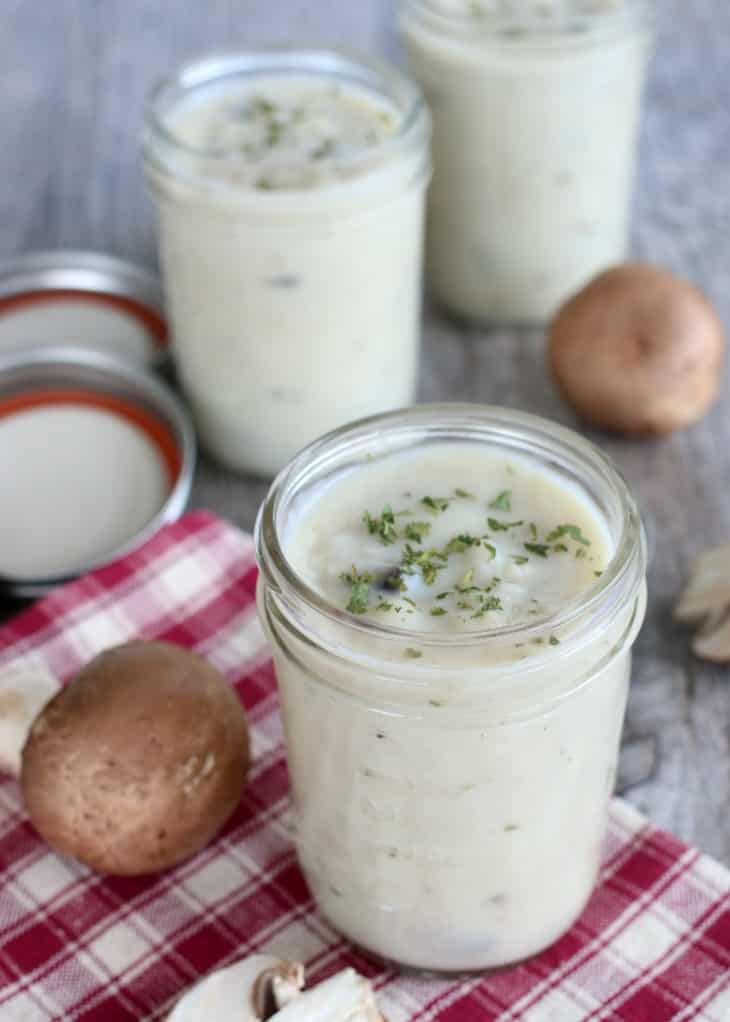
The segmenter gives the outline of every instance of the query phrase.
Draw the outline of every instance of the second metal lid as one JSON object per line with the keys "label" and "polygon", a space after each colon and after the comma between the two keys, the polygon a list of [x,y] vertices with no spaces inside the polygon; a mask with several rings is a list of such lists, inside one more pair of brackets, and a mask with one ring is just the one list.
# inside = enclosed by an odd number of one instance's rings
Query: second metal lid
{"label": "second metal lid", "polygon": [[89,348],[125,359],[139,366],[158,367],[167,357],[168,333],[164,315],[164,300],[159,280],[154,274],[134,264],[101,253],[72,250],[32,252],[0,263],[0,352],[26,347],[68,345]]}

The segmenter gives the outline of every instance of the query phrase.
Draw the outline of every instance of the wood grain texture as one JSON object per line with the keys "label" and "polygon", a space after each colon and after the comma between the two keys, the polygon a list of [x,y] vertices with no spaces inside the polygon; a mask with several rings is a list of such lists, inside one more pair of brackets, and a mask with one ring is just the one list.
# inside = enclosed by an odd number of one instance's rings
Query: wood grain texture
{"label": "wood grain texture", "polygon": [[[396,54],[393,0],[347,3],[337,0],[215,0],[55,0],[51,3],[0,0],[3,30],[0,40],[0,258],[35,248],[71,246],[99,249],[154,265],[154,221],[138,167],[136,147],[144,96],[152,81],[192,54],[270,40],[323,41]],[[638,642],[620,778],[631,800],[660,824],[730,863],[730,674],[692,659],[685,633],[671,622],[670,608],[686,575],[688,560],[701,548],[730,538],[730,396],[726,380],[721,401],[699,427],[657,442],[631,442],[593,436],[619,463],[638,495],[655,537],[648,619]],[[730,324],[730,184],[730,6],[723,0],[663,0],[657,48],[651,70],[642,134],[633,241],[635,254],[686,274],[705,289]],[[466,329],[427,311],[420,398],[486,401],[522,408],[577,425],[543,371],[543,336],[537,331]],[[235,477],[203,461],[197,474],[193,503],[213,508],[249,529],[266,484]]]}

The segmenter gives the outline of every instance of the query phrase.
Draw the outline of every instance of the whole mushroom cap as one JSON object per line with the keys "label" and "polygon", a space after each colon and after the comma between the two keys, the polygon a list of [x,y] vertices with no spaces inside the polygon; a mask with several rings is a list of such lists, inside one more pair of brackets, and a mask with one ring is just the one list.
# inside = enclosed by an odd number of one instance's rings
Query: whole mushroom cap
{"label": "whole mushroom cap", "polygon": [[564,396],[585,421],[606,429],[657,436],[691,424],[703,416],[715,398],[719,388],[724,348],[724,328],[713,306],[696,287],[666,270],[642,264],[626,264],[601,273],[560,308],[549,328],[548,353],[550,369]]}
{"label": "whole mushroom cap", "polygon": [[142,874],[168,868],[204,847],[228,819],[240,800],[249,763],[248,727],[241,703],[224,677],[201,657],[169,643],[135,641],[98,655],[46,705],[32,727],[22,752],[21,783],[27,809],[38,832],[56,851],[72,856],[101,872],[122,875]]}

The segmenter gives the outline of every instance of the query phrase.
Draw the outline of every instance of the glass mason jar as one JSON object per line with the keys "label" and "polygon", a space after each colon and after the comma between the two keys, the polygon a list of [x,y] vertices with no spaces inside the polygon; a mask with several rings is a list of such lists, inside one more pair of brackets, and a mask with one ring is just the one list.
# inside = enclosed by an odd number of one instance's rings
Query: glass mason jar
{"label": "glass mason jar", "polygon": [[[534,416],[487,406],[433,405],[370,418],[333,433],[305,449],[275,480],[258,517],[256,539],[260,568],[258,610],[271,642],[282,705],[300,862],[320,911],[338,931],[367,951],[402,967],[449,972],[499,967],[534,954],[554,942],[581,913],[595,883],[615,774],[630,671],[630,650],[646,611],[645,552],[638,509],[621,476],[597,448],[571,431]],[[392,455],[459,441],[518,456],[583,493],[611,538],[613,557],[592,589],[551,616],[484,632],[418,633],[351,616],[324,599],[296,573],[287,554],[288,537],[300,511],[326,486]],[[414,639],[422,656],[410,660]]]}
{"label": "glass mason jar", "polygon": [[423,89],[432,111],[434,127],[434,177],[429,196],[427,270],[434,295],[455,313],[474,320],[490,322],[542,322],[549,318],[566,298],[598,272],[626,258],[639,113],[652,27],[653,0],[401,0],[401,32],[410,70]]}
{"label": "glass mason jar", "polygon": [[[172,328],[174,358],[205,449],[233,470],[273,475],[303,444],[355,417],[403,405],[414,398],[419,351],[424,193],[430,173],[430,120],[418,88],[388,64],[331,51],[263,50],[196,61],[156,86],[148,101],[142,145],[143,167],[159,210],[160,252]],[[177,125],[212,97],[234,100],[274,81],[321,85],[335,97],[342,94],[371,100],[390,112],[398,125],[394,133],[361,150],[332,146],[276,167],[276,184],[266,177],[242,184],[241,154],[210,143],[192,145]],[[281,126],[271,123],[274,139]]]}

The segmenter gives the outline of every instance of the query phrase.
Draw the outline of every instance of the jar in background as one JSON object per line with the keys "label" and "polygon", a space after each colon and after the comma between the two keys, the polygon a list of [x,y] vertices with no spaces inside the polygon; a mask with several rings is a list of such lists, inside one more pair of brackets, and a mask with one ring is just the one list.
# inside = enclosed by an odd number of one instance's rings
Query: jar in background
{"label": "jar in background", "polygon": [[434,177],[429,196],[427,270],[434,295],[457,315],[484,322],[541,322],[549,319],[561,302],[598,272],[626,258],[639,112],[652,28],[653,0],[401,0],[401,31],[410,70],[422,87],[431,108],[434,126]]}
{"label": "jar in background", "polygon": [[[302,452],[275,481],[258,517],[256,539],[261,573],[258,592],[259,613],[272,644],[283,714],[300,862],[320,911],[338,931],[371,953],[404,967],[450,972],[498,967],[532,956],[560,937],[581,913],[595,883],[615,772],[630,672],[631,648],[646,611],[645,553],[638,510],[623,480],[598,449],[571,431],[529,415],[485,406],[423,406],[363,421],[329,435]],[[352,616],[323,597],[294,569],[292,541],[304,507],[314,507],[340,481],[346,486],[388,458],[445,448],[451,460],[456,442],[516,457],[561,485],[580,492],[610,539],[610,561],[588,591],[548,617],[480,632],[417,632]]]}
{"label": "jar in background", "polygon": [[193,410],[203,446],[224,464],[236,470],[272,475],[304,444],[351,419],[411,402],[414,398],[419,349],[424,191],[430,172],[430,121],[417,86],[386,64],[330,51],[263,50],[199,60],[155,87],[148,103],[142,149],[144,169],[159,210],[160,250],[178,371]]}

